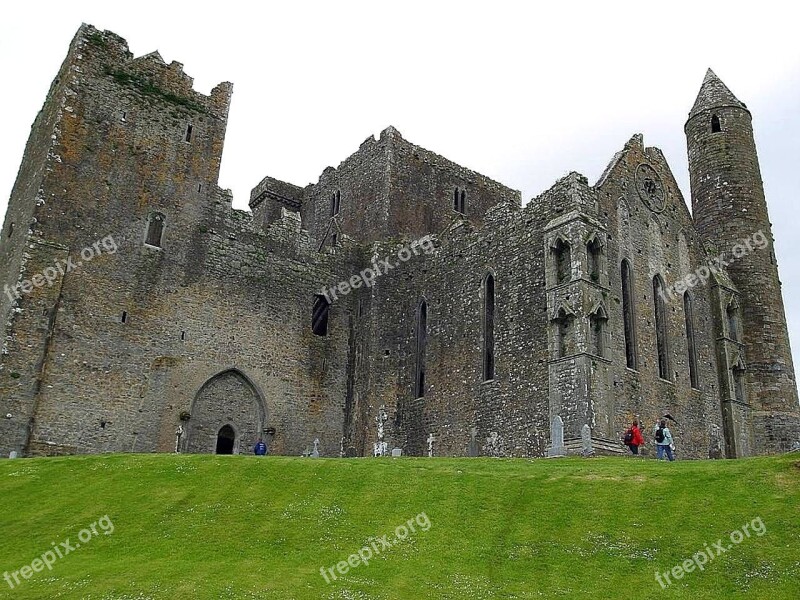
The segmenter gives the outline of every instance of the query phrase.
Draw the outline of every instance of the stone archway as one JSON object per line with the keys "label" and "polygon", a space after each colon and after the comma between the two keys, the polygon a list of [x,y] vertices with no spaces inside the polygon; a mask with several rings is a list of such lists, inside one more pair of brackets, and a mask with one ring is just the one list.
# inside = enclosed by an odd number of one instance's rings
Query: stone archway
{"label": "stone archway", "polygon": [[228,369],[217,374],[205,382],[195,396],[190,411],[186,451],[192,453],[248,453],[257,440],[262,435],[266,419],[265,404],[259,391],[246,375],[236,369]]}
{"label": "stone archway", "polygon": [[234,430],[230,425],[226,424],[219,431],[217,435],[217,440],[215,452],[217,454],[232,454],[235,446],[236,435]]}

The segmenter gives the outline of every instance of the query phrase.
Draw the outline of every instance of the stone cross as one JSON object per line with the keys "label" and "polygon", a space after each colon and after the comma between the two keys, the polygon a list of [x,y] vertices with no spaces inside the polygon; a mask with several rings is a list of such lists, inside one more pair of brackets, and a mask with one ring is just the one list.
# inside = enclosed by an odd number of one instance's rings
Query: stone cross
{"label": "stone cross", "polygon": [[314,445],[311,455],[312,458],[318,458],[320,457],[319,448],[319,439],[315,439],[313,443]]}
{"label": "stone cross", "polygon": [[468,446],[468,456],[473,457],[479,456],[479,450],[478,445],[476,440],[477,434],[477,428],[473,427],[470,432],[471,439]]}
{"label": "stone cross", "polygon": [[434,434],[430,433],[427,439],[428,447],[428,455],[429,457],[433,457],[433,444],[435,440]]}
{"label": "stone cross", "polygon": [[551,426],[551,446],[548,450],[548,457],[555,457],[566,456],[566,449],[564,445],[563,419],[557,415],[552,419]]}
{"label": "stone cross", "polygon": [[374,443],[374,457],[386,456],[388,449],[388,443],[384,441]]}
{"label": "stone cross", "polygon": [[388,418],[385,411],[385,406],[381,405],[379,408],[379,413],[375,420],[377,424],[377,430],[378,442],[382,442],[384,439],[384,424]]}
{"label": "stone cross", "polygon": [[183,435],[184,431],[182,425],[179,424],[176,430],[175,434],[176,438],[175,447],[175,452],[178,453],[180,452],[180,441]]}
{"label": "stone cross", "polygon": [[375,419],[377,426],[377,441],[374,445],[374,457],[382,456],[386,456],[388,451],[388,443],[384,441],[384,424],[388,418],[385,411],[385,406],[381,405],[379,408],[378,414]]}
{"label": "stone cross", "polygon": [[588,424],[584,424],[581,430],[582,452],[582,456],[592,456],[594,452],[592,444],[591,429]]}

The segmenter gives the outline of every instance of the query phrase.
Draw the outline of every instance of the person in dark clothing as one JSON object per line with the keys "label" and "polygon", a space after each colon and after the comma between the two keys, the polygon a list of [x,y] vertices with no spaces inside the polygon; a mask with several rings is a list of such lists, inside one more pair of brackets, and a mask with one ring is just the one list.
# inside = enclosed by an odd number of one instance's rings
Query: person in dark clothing
{"label": "person in dark clothing", "polygon": [[654,436],[657,446],[657,459],[662,460],[665,454],[669,461],[674,461],[673,450],[672,452],[673,439],[672,435],[663,418],[656,426],[654,432]]}
{"label": "person in dark clothing", "polygon": [[266,455],[267,451],[267,446],[260,437],[254,447],[254,454],[258,456],[262,456]]}

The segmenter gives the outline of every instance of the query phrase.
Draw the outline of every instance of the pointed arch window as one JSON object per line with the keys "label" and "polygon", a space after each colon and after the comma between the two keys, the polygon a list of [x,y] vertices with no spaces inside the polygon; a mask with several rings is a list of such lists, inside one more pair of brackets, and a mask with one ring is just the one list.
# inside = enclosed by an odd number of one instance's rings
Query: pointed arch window
{"label": "pointed arch window", "polygon": [[495,375],[495,339],[494,334],[495,312],[495,281],[493,276],[490,272],[484,279],[484,300],[483,323],[483,381],[493,380]]}
{"label": "pointed arch window", "polygon": [[658,363],[659,377],[665,380],[672,380],[670,373],[668,339],[668,328],[665,295],[665,286],[663,280],[660,275],[656,275],[653,279],[653,287],[654,309],[656,336],[656,346]]}
{"label": "pointed arch window", "polygon": [[421,398],[425,396],[426,372],[426,366],[425,361],[426,357],[427,335],[427,320],[428,314],[426,301],[422,300],[419,304],[417,311],[416,328],[416,356],[415,393],[415,398]]}
{"label": "pointed arch window", "polygon": [[589,352],[601,357],[605,357],[606,351],[606,344],[605,340],[606,330],[606,326],[608,318],[605,310],[601,304],[589,316]]}
{"label": "pointed arch window", "polygon": [[574,314],[567,311],[562,307],[557,314],[557,316],[554,320],[556,327],[555,331],[556,353],[556,358],[562,358],[574,353]]}
{"label": "pointed arch window", "polygon": [[687,351],[689,368],[690,384],[692,388],[699,389],[697,353],[694,324],[694,316],[693,299],[688,291],[684,293],[684,311],[686,332],[687,344]]}
{"label": "pointed arch window", "polygon": [[154,212],[149,216],[145,240],[146,244],[153,247],[161,248],[165,221],[165,215],[159,212]]}
{"label": "pointed arch window", "polygon": [[636,345],[635,324],[634,288],[632,267],[628,260],[624,259],[621,264],[622,295],[624,335],[625,341],[625,351],[627,367],[635,370],[638,366],[638,357]]}
{"label": "pointed arch window", "polygon": [[711,132],[714,133],[721,132],[721,123],[719,118],[715,113],[711,118]]}
{"label": "pointed arch window", "polygon": [[559,238],[551,249],[555,266],[556,284],[560,284],[565,283],[571,280],[571,251],[570,244],[561,238]]}

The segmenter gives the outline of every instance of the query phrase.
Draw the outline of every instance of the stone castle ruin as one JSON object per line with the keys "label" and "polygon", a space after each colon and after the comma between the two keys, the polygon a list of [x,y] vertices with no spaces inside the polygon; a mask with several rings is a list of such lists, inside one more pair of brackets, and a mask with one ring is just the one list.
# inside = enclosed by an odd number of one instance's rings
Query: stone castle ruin
{"label": "stone castle ruin", "polygon": [[134,58],[119,36],[83,25],[75,37],[32,129],[2,228],[0,305],[4,334],[0,371],[0,453],[26,456],[107,452],[246,453],[261,436],[274,454],[335,456],[371,456],[401,449],[403,455],[536,457],[551,454],[621,452],[620,433],[637,416],[648,426],[668,412],[682,457],[738,457],[787,450],[800,439],[800,410],[768,214],[748,108],[709,70],[686,123],[693,210],[691,215],[663,155],[636,135],[615,155],[597,183],[572,172],[523,207],[520,193],[407,141],[392,127],[364,141],[355,153],[305,187],[265,177],[250,194],[250,212],[233,210],[231,193],[217,186],[232,85],[222,82],[207,96],[195,92],[180,63],[165,64],[157,52]]}

